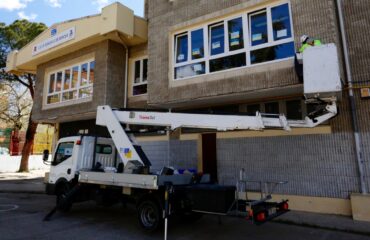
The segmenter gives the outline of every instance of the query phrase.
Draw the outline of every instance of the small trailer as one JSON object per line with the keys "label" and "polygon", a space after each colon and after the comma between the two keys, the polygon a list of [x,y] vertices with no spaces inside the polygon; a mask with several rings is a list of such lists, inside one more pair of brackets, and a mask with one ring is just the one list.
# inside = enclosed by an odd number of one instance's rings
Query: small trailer
{"label": "small trailer", "polygon": [[[57,201],[56,208],[45,218],[48,219],[56,210],[63,211],[68,211],[74,202],[93,200],[104,205],[111,205],[119,202],[128,203],[134,203],[137,209],[139,223],[145,230],[156,230],[167,217],[174,215],[194,220],[203,214],[208,214],[243,217],[257,224],[261,224],[289,211],[288,200],[284,199],[278,202],[271,201],[271,193],[276,186],[287,182],[254,182],[260,185],[262,196],[258,199],[249,199],[246,186],[249,182],[242,169],[235,186],[225,186],[212,182],[209,175],[193,172],[179,174],[176,170],[166,166],[158,173],[153,173],[150,168],[151,164],[141,147],[137,144],[134,135],[126,132],[123,125],[163,126],[169,131],[184,127],[191,128],[210,129],[220,131],[251,130],[260,131],[267,128],[280,129],[289,131],[291,127],[312,128],[328,120],[337,114],[336,96],[341,89],[336,88],[332,93],[325,90],[310,92],[310,96],[306,101],[319,103],[323,106],[301,121],[290,121],[283,115],[262,114],[257,112],[255,116],[235,115],[223,115],[136,111],[121,109],[112,109],[108,106],[101,106],[97,108],[96,124],[107,128],[111,138],[105,138],[94,136],[78,136],[63,138],[59,140],[53,153],[50,172],[46,177],[46,190],[48,194],[55,194]],[[324,85],[331,87],[339,81],[335,76]],[[44,159],[48,159],[48,151],[44,151]],[[334,46],[325,46],[332,52]],[[317,54],[325,54],[325,48]],[[324,99],[318,96],[325,93]],[[306,52],[315,51],[313,47]]]}

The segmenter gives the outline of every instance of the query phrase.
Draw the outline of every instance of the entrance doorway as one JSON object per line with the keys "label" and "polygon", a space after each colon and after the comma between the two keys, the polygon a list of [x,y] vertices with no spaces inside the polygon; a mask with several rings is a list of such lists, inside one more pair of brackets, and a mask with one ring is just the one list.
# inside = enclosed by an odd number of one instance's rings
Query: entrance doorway
{"label": "entrance doorway", "polygon": [[202,134],[201,138],[202,148],[202,157],[201,162],[203,174],[204,173],[210,174],[211,180],[215,182],[217,182],[217,164],[216,137],[216,133],[209,133],[205,134]]}

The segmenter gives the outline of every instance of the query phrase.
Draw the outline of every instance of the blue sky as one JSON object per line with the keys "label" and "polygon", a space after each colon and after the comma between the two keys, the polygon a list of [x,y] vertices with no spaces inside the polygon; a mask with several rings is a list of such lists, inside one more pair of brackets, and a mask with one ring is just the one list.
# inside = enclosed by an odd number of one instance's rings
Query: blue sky
{"label": "blue sky", "polygon": [[109,4],[117,1],[134,10],[136,16],[143,16],[144,8],[144,0],[0,0],[0,22],[4,22],[8,25],[17,19],[26,19],[30,21],[42,22],[49,26],[55,23],[98,13],[100,13],[101,8]]}

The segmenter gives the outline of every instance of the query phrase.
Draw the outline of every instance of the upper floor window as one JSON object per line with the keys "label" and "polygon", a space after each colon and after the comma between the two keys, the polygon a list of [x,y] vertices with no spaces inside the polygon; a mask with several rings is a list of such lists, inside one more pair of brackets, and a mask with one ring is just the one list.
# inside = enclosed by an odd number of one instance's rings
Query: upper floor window
{"label": "upper floor window", "polygon": [[293,57],[295,53],[289,2],[284,4],[269,6],[260,10],[231,17],[214,23],[211,23],[174,35],[174,79],[181,79],[214,72],[241,67]]}
{"label": "upper floor window", "polygon": [[135,96],[142,95],[147,93],[147,79],[148,63],[148,59],[146,58],[142,58],[144,59],[139,59],[134,61],[134,69],[133,74],[134,72],[133,87],[133,96]]}
{"label": "upper floor window", "polygon": [[91,97],[93,92],[93,85],[95,78],[95,60],[90,60],[79,64],[69,66],[52,73],[48,75],[48,90],[46,102],[48,104],[54,104],[74,100]]}

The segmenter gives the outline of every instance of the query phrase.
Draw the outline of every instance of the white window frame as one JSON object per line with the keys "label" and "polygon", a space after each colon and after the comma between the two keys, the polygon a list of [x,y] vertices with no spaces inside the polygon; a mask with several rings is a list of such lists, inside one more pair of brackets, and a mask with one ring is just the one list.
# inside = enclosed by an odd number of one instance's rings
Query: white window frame
{"label": "white window frame", "polygon": [[[144,82],[143,76],[144,76],[143,72],[144,74],[144,60],[147,60],[148,62],[148,58],[149,57],[145,56],[143,57],[132,59],[132,86],[131,90],[132,92],[132,96],[135,97],[140,96],[147,95],[147,93],[134,95],[134,87],[148,84],[148,80],[147,78]],[[140,81],[137,83],[135,83],[135,75],[136,71],[135,66],[136,68],[136,62],[140,61]],[[147,77],[148,79],[148,75],[147,73]]]}
{"label": "white window frame", "polygon": [[[172,46],[173,60],[170,64],[171,72],[173,73],[171,79],[175,81],[181,81],[205,75],[221,73],[227,71],[229,71],[261,65],[268,63],[274,63],[294,58],[292,57],[252,64],[251,61],[251,52],[257,50],[287,43],[294,42],[294,34],[292,14],[291,5],[290,1],[282,1],[271,4],[239,14],[236,14],[223,19],[205,23],[200,26],[190,28],[176,32],[171,34],[173,43]],[[290,21],[291,37],[284,39],[274,41],[271,9],[278,6],[285,5],[283,4],[288,4]],[[268,42],[256,46],[252,46],[251,41],[251,24],[250,17],[261,12],[266,12],[267,18]],[[238,67],[230,69],[213,72],[210,72],[210,60],[236,55],[244,52],[246,56],[246,66]],[[244,45],[241,49],[230,51],[229,40],[228,25],[228,21],[242,17],[243,27],[243,37]],[[213,55],[211,55],[211,27],[220,25],[224,24],[224,53]],[[205,57],[193,60],[191,56],[192,45],[191,38],[191,32],[204,28],[203,29],[204,51],[204,56]],[[205,74],[198,75],[181,78],[175,78],[176,68],[203,62],[205,62]],[[177,38],[185,35],[187,35],[188,45],[187,61],[185,62],[177,63]]]}
{"label": "white window frame", "polygon": [[[45,106],[52,106],[75,101],[82,99],[87,99],[92,97],[93,93],[93,83],[90,82],[90,63],[95,61],[94,57],[65,67],[63,67],[48,73],[47,76],[47,92],[45,100]],[[86,63],[88,65],[87,72],[87,84],[81,87],[81,74],[82,68],[81,66]],[[72,89],[72,84],[73,68],[78,66],[78,77],[76,86]],[[63,100],[63,94],[65,93],[72,92],[77,90],[77,97],[74,99]],[[65,79],[65,71],[70,69],[70,85],[68,89],[64,89]],[[56,92],[57,74],[58,72],[62,72],[61,90]],[[80,97],[80,92],[82,89],[91,88],[92,88],[91,96],[85,97]],[[50,85],[50,77],[54,74],[55,79],[55,83],[54,88],[52,93],[49,93]],[[59,94],[59,101],[54,103],[48,103],[48,97],[52,96],[58,94]],[[94,70],[95,72],[95,67]]]}

